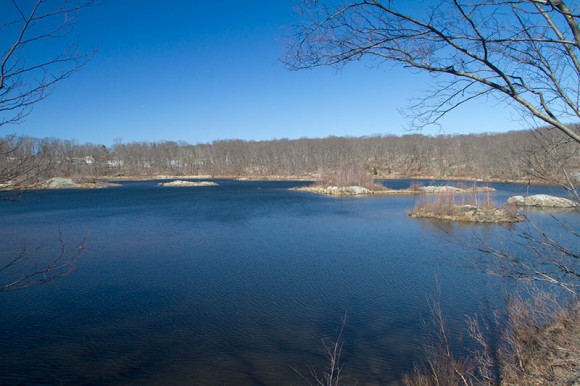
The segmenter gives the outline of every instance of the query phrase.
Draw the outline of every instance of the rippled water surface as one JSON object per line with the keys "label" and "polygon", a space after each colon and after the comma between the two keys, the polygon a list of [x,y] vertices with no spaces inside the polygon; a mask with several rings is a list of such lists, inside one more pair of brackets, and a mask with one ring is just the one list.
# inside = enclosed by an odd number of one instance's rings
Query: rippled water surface
{"label": "rippled water surface", "polygon": [[[470,258],[474,253],[452,239],[468,243],[509,237],[510,227],[449,225],[442,228],[431,221],[408,218],[407,213],[419,198],[408,196],[337,199],[288,190],[305,182],[222,181],[216,187],[160,188],[153,182],[124,182],[122,187],[103,190],[70,190],[27,193],[19,203],[0,202],[0,260],[5,261],[26,248],[32,257],[26,268],[59,252],[59,234],[69,247],[86,238],[87,249],[73,274],[47,284],[0,294],[0,384],[136,384],[269,385],[305,383],[291,367],[307,372],[310,367],[325,368],[321,337],[334,337],[344,315],[348,315],[344,331],[344,374],[362,384],[396,384],[402,371],[411,370],[413,361],[421,359],[422,319],[429,315],[428,301],[438,286],[452,332],[462,328],[464,315],[481,311],[483,305],[495,304],[501,300],[501,282],[474,269]],[[492,198],[500,202],[513,193],[526,193],[526,186],[498,184]],[[541,212],[529,214],[542,225],[551,226],[551,217]],[[389,187],[407,187],[410,181],[386,181]],[[532,192],[551,192],[550,187],[532,187]]]}

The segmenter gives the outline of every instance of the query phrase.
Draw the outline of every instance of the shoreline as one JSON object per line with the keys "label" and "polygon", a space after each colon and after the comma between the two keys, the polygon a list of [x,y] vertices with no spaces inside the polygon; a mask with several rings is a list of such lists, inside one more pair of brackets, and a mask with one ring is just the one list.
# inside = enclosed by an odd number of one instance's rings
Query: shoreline
{"label": "shoreline", "polygon": [[[160,174],[158,175],[105,176],[95,177],[90,177],[66,178],[77,182],[78,186],[69,188],[80,189],[85,189],[104,188],[118,186],[117,182],[167,180],[218,180],[255,181],[291,181],[310,182],[315,185],[318,176],[314,175],[237,175],[172,175]],[[420,176],[406,176],[380,175],[374,177],[374,181],[385,180],[383,181],[396,180],[427,180],[435,182],[447,182],[492,183],[531,184],[545,186],[559,186],[545,181],[528,179],[483,179],[475,177],[450,177]],[[22,186],[5,184],[0,186],[0,191],[29,190],[48,190],[53,188],[42,187],[40,183],[32,186]],[[408,189],[387,189],[384,191],[378,190],[371,193],[377,195],[410,194],[425,194],[422,192],[418,192]],[[308,187],[313,190],[313,186],[302,187],[305,191]]]}
{"label": "shoreline", "polygon": [[495,188],[485,187],[472,187],[460,188],[455,186],[449,185],[436,186],[432,185],[415,188],[392,189],[388,188],[380,189],[367,188],[359,186],[347,186],[343,187],[331,186],[321,186],[316,184],[302,187],[289,188],[292,190],[334,197],[350,197],[373,196],[406,195],[424,195],[457,194],[461,195],[466,194],[495,192]]}
{"label": "shoreline", "polygon": [[[142,181],[159,180],[182,179],[220,179],[246,181],[310,181],[315,182],[318,176],[314,175],[238,175],[211,175],[207,174],[195,175],[169,175],[162,174],[158,175],[144,175],[122,176],[108,176],[96,177],[92,179],[115,182],[116,181]],[[509,179],[491,178],[487,179],[469,176],[451,177],[441,177],[421,175],[420,176],[388,175],[380,175],[373,177],[375,180],[421,180],[444,181],[461,181],[483,183],[506,183],[544,185],[548,186],[553,185],[544,181],[526,178],[522,179]]]}

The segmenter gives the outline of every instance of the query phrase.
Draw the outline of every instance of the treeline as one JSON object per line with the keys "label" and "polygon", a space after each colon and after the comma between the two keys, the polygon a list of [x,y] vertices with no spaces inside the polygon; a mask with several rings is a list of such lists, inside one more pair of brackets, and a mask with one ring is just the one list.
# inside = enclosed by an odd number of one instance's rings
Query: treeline
{"label": "treeline", "polygon": [[[487,179],[522,179],[534,174],[530,156],[549,170],[561,167],[578,170],[580,165],[578,149],[555,130],[542,129],[533,131],[517,131],[499,134],[483,134],[427,136],[419,134],[360,137],[331,137],[320,139],[282,139],[266,141],[223,140],[194,145],[183,142],[138,142],[109,146],[90,144],[79,144],[73,141],[50,138],[44,139],[11,136],[0,139],[2,172],[6,181],[6,171],[23,167],[27,170],[27,178],[45,178],[53,176],[78,178],[169,175],[180,176],[206,175],[213,176],[283,176],[312,177],[324,170],[331,170],[346,165],[355,165],[378,177],[396,177],[431,176],[437,178],[465,177]],[[547,157],[537,157],[545,152]],[[556,158],[560,164],[554,164]]]}

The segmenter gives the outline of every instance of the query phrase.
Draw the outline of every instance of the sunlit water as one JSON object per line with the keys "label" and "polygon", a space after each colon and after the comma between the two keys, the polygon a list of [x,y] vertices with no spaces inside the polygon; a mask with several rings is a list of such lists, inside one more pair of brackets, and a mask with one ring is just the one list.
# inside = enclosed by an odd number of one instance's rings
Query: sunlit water
{"label": "sunlit water", "polygon": [[[0,259],[6,261],[26,247],[35,258],[46,259],[59,252],[59,234],[69,247],[86,238],[87,250],[73,273],[50,283],[13,292],[0,293],[0,384],[138,384],[249,385],[307,384],[292,368],[307,374],[310,367],[323,369],[326,365],[321,337],[334,338],[345,314],[343,367],[347,380],[361,384],[397,384],[402,372],[410,370],[414,361],[422,360],[423,320],[429,317],[428,301],[438,289],[451,332],[462,331],[465,314],[480,313],[502,301],[502,281],[478,271],[473,263],[475,252],[459,245],[509,238],[510,231],[522,226],[478,226],[447,224],[443,229],[433,221],[408,218],[407,214],[419,197],[403,196],[337,199],[288,190],[305,182],[223,181],[216,187],[160,188],[153,182],[126,182],[122,187],[103,190],[70,190],[27,193],[19,203],[0,202]],[[527,193],[524,185],[496,184],[495,201],[502,202],[510,195]],[[529,214],[541,225],[552,227],[551,216],[537,211]],[[407,187],[410,181],[386,181],[389,187]],[[531,187],[530,193],[551,192],[551,187]]]}

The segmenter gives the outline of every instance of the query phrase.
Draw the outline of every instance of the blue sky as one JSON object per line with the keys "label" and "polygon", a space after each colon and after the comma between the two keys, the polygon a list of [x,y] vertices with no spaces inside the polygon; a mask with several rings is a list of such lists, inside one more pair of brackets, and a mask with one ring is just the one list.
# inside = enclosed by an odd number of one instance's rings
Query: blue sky
{"label": "blue sky", "polygon": [[[218,139],[266,140],[280,138],[406,134],[407,120],[398,112],[407,106],[411,97],[420,95],[432,81],[428,75],[416,74],[397,68],[371,68],[357,62],[340,70],[325,68],[294,72],[285,68],[279,60],[284,51],[283,37],[300,18],[294,10],[301,0],[224,0],[220,1],[174,0],[104,0],[102,5],[83,11],[71,36],[85,49],[98,48],[98,52],[85,68],[60,84],[49,98],[36,105],[31,115],[21,125],[2,128],[5,134],[14,132],[37,137],[54,137],[110,145],[116,142],[180,140],[192,143],[203,143]],[[479,102],[464,106],[442,121],[442,129],[423,130],[423,134],[499,132],[523,128],[504,107]]]}

